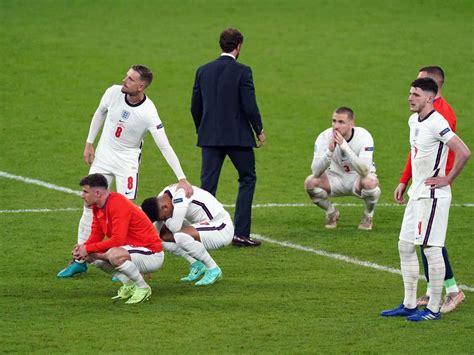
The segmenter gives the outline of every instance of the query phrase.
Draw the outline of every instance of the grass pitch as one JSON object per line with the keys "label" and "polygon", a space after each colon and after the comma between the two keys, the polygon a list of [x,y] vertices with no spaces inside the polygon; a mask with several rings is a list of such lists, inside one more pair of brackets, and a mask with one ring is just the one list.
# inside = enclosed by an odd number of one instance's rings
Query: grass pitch
{"label": "grass pitch", "polygon": [[[90,120],[106,87],[119,82],[131,63],[147,63],[157,77],[146,93],[154,101],[190,182],[199,185],[200,154],[189,109],[195,69],[218,56],[218,33],[227,26],[239,27],[245,37],[240,61],[251,66],[268,143],[256,152],[258,181],[254,204],[285,203],[308,204],[302,207],[255,208],[252,231],[263,236],[390,267],[398,268],[397,237],[404,208],[392,206],[392,195],[408,152],[408,87],[422,65],[439,64],[448,74],[444,94],[457,113],[459,135],[474,150],[474,131],[468,120],[473,116],[473,9],[470,1],[311,1],[244,1],[236,3],[217,1],[23,1],[0,1],[1,90],[0,111],[0,172],[30,177],[78,191],[77,181],[88,172],[81,158]],[[21,212],[17,210],[82,208],[78,196],[0,177],[0,212],[2,259],[0,266],[0,352],[33,352],[228,353],[427,352],[474,353],[471,337],[474,328],[472,291],[458,310],[443,317],[442,321],[412,324],[400,319],[380,319],[380,310],[397,305],[403,297],[401,276],[266,242],[258,249],[226,248],[212,253],[224,272],[224,279],[210,288],[197,288],[177,282],[187,271],[186,262],[168,254],[163,267],[150,281],[154,293],[150,302],[134,307],[109,301],[118,286],[93,267],[83,279],[57,280],[55,274],[68,260],[81,211]],[[354,108],[358,125],[370,130],[375,139],[375,159],[383,193],[375,218],[375,230],[366,234],[356,229],[363,207],[341,206],[342,218],[336,231],[323,230],[323,213],[310,205],[301,185],[310,168],[313,144],[318,133],[329,126],[332,111],[342,104]],[[472,251],[472,207],[452,207],[447,243],[457,281],[472,290],[474,283]],[[139,202],[176,179],[148,136],[142,162]],[[453,204],[472,204],[474,199],[472,162],[454,183]],[[217,196],[224,204],[234,203],[238,179],[231,163],[225,163]],[[353,199],[340,199],[340,203],[358,203]]]}

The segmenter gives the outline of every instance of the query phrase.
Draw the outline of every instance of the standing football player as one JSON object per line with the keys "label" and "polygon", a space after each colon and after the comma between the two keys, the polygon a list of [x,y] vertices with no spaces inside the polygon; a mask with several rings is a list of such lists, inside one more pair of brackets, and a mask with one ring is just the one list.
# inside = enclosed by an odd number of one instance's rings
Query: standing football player
{"label": "standing football player", "polygon": [[[410,198],[406,207],[400,232],[398,245],[402,275],[404,284],[404,299],[402,304],[395,308],[381,312],[382,316],[390,317],[403,316],[412,321],[435,320],[441,319],[440,304],[446,268],[442,254],[442,248],[445,242],[451,198],[451,190],[450,185],[462,170],[471,154],[469,149],[464,143],[450,128],[446,119],[433,109],[433,102],[438,91],[438,86],[432,78],[419,78],[412,82],[408,100],[412,114],[409,119],[412,174],[412,184],[408,192]],[[431,296],[425,309],[418,311],[416,299],[419,265],[415,245],[423,245],[422,250],[427,259],[431,288]],[[448,148],[455,153],[455,164],[447,176],[445,172],[448,152]]]}
{"label": "standing football player", "polygon": [[[428,77],[433,79],[438,86],[438,91],[433,102],[433,108],[447,120],[451,130],[456,134],[456,117],[454,111],[442,95],[442,89],[445,78],[445,74],[441,67],[437,66],[428,66],[420,69],[418,74],[418,78],[423,77]],[[440,310],[442,314],[453,310],[465,299],[465,295],[461,289],[457,285],[449,259],[446,247],[442,247],[442,251],[446,269],[446,273],[444,282],[444,286],[446,291],[446,296]],[[401,204],[405,203],[403,195],[412,176],[411,159],[411,153],[409,153],[407,161],[398,186],[394,192],[394,197],[397,202]],[[425,254],[421,253],[424,271],[427,281],[427,289],[425,294],[417,299],[417,305],[427,306],[431,292],[429,278],[427,260]],[[448,175],[453,166],[455,158],[454,153],[449,149],[446,166],[446,175]]]}
{"label": "standing football player", "polygon": [[[169,142],[155,105],[145,94],[145,89],[152,83],[153,75],[150,69],[142,65],[133,65],[128,71],[121,85],[114,85],[106,90],[92,119],[84,151],[84,160],[86,164],[91,166],[89,174],[98,173],[103,174],[107,179],[109,188],[115,177],[117,192],[132,200],[136,199],[138,184],[138,175],[143,139],[147,131],[150,132],[155,142],[179,181],[178,186],[184,189],[187,195],[192,194],[192,187],[187,181],[179,160]],[[92,209],[85,205],[78,229],[78,244],[84,243],[90,235],[92,220]],[[79,260],[75,260],[56,275],[61,278],[71,277],[77,273],[85,273],[88,265]],[[102,126],[103,130],[95,153],[93,144]]]}
{"label": "standing football player", "polygon": [[332,127],[324,131],[317,137],[314,148],[314,155],[312,163],[312,174],[306,178],[304,186],[312,202],[327,212],[325,228],[332,229],[336,228],[340,213],[329,200],[328,197],[349,196],[355,196],[364,200],[366,205],[364,213],[358,228],[362,230],[372,230],[374,209],[381,193],[373,162],[374,141],[371,135],[365,128],[355,127],[354,112],[349,107],[340,107],[332,115]]}

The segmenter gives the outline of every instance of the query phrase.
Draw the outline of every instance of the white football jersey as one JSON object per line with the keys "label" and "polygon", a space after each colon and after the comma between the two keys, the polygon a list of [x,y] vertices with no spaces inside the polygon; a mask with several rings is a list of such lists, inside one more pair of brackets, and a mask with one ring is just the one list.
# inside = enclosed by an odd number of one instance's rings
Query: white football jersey
{"label": "white football jersey", "polygon": [[153,102],[146,96],[142,102],[135,104],[131,104],[127,102],[125,94],[121,92],[121,85],[114,85],[106,90],[101,100],[97,111],[106,116],[101,136],[96,150],[95,163],[104,166],[110,166],[112,170],[126,170],[138,171],[141,151],[144,137],[147,131],[163,129],[163,125],[160,119],[156,108]]}
{"label": "white football jersey", "polygon": [[[354,127],[351,138],[347,142],[349,146],[358,157],[366,161],[370,166],[370,172],[374,173],[376,170],[373,161],[374,143],[371,134],[365,129],[361,127]],[[352,167],[349,157],[336,145],[329,168],[328,169],[340,174],[349,173],[357,174]],[[317,137],[314,147],[314,159],[322,159],[328,149],[333,130],[332,128],[328,128]]]}
{"label": "white football jersey", "polygon": [[451,190],[450,186],[435,189],[431,189],[430,186],[425,186],[425,180],[430,177],[439,176],[445,176],[445,170],[448,152],[447,142],[455,135],[451,130],[447,121],[442,115],[433,110],[426,118],[420,120],[418,113],[411,115],[408,121],[410,132],[411,158],[412,170],[412,184],[408,192],[409,197],[413,199],[426,198],[434,198],[451,196]]}
{"label": "white football jersey", "polygon": [[224,217],[228,215],[221,203],[210,193],[198,187],[193,186],[193,195],[189,198],[186,197],[183,189],[176,190],[176,184],[172,184],[163,189],[158,196],[165,194],[168,194],[171,198],[174,209],[172,218],[168,219],[165,223],[169,230],[174,233],[182,227],[184,220],[190,224],[201,223],[210,221]]}

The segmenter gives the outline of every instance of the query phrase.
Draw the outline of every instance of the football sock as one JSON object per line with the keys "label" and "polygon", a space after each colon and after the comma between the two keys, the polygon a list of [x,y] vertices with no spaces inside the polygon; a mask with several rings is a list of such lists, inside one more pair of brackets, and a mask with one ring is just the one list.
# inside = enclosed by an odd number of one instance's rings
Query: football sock
{"label": "football sock", "polygon": [[328,213],[332,213],[336,210],[332,204],[328,199],[328,194],[324,189],[317,187],[315,188],[306,190],[309,195],[312,202],[317,205]]}
{"label": "football sock", "polygon": [[196,259],[204,263],[208,269],[211,269],[217,267],[217,265],[203,245],[203,244],[197,241],[192,237],[185,233],[179,232],[174,234],[174,239],[175,237],[176,244]]}
{"label": "football sock", "polygon": [[88,208],[84,206],[83,211],[83,213],[79,223],[78,230],[78,244],[83,244],[88,238],[90,236],[93,217],[93,213],[91,208]]}
{"label": "football sock", "polygon": [[381,194],[381,191],[379,187],[376,187],[376,188],[368,190],[364,189],[361,190],[361,194],[362,198],[365,202],[366,203],[365,214],[370,217],[373,217],[374,210],[377,203]]}
{"label": "football sock", "polygon": [[181,248],[175,243],[162,241],[163,249],[168,252],[172,253],[175,255],[180,256],[187,260],[191,265],[193,263],[197,260],[194,258]]}
{"label": "football sock", "polygon": [[[149,287],[135,264],[129,260],[126,260],[123,264],[115,268],[118,270],[117,274],[121,273],[128,277],[131,281],[133,281],[138,288],[145,288]],[[123,282],[119,274],[117,277]]]}
{"label": "football sock", "polygon": [[430,278],[431,292],[430,300],[427,306],[432,312],[439,312],[442,291],[443,287],[445,272],[445,266],[443,257],[441,247],[426,247],[422,249],[427,258]]}
{"label": "football sock", "polygon": [[399,240],[398,246],[399,250],[400,260],[402,275],[404,286],[404,299],[403,303],[406,308],[412,309],[416,307],[416,297],[418,277],[419,269],[419,265],[415,247],[415,245],[411,243],[401,240]]}
{"label": "football sock", "polygon": [[452,293],[456,293],[460,292],[456,282],[457,281],[453,278],[449,279],[444,281],[444,286],[446,290],[446,294]]}

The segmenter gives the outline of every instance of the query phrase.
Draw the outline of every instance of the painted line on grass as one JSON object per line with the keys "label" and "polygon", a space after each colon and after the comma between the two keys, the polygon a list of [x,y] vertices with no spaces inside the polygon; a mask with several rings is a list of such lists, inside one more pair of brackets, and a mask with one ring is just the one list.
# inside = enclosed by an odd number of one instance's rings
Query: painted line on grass
{"label": "painted line on grass", "polygon": [[[344,255],[338,254],[303,246],[301,245],[286,241],[281,241],[277,240],[257,234],[251,234],[251,236],[255,238],[269,243],[278,245],[284,247],[291,248],[296,250],[303,251],[330,258],[342,261],[348,263],[370,268],[377,270],[401,275],[401,270],[399,269],[383,266],[378,264],[349,257]],[[466,285],[462,285],[458,284],[458,287],[466,291],[474,292],[474,287]],[[426,280],[425,275],[419,275],[420,279]]]}
{"label": "painted line on grass", "polygon": [[[36,185],[50,189],[80,196],[82,191],[78,191],[63,187],[54,184],[31,178],[27,177],[20,176],[8,173],[9,172],[0,171],[0,177],[11,179],[22,182]],[[313,207],[314,205],[310,203],[267,203],[265,204],[256,204],[252,205],[252,208],[262,208],[285,207]],[[350,203],[346,203],[342,204],[334,203],[335,206],[350,207],[363,207],[363,204]],[[380,203],[376,205],[379,207],[402,207],[404,206],[394,203]],[[474,203],[467,203],[465,204],[451,204],[451,207],[474,207]],[[223,204],[224,207],[235,208],[235,204]]]}
{"label": "painted line on grass", "polygon": [[58,208],[54,209],[46,208],[41,208],[37,209],[27,209],[7,210],[0,210],[0,213],[39,213],[58,212],[72,212],[81,211],[84,209],[82,208]]}
{"label": "painted line on grass", "polygon": [[14,180],[23,182],[29,184],[37,185],[43,187],[53,190],[55,190],[79,196],[81,195],[81,192],[49,183],[39,180],[27,177],[20,176],[11,174],[3,171],[0,171],[0,177],[2,177]]}

